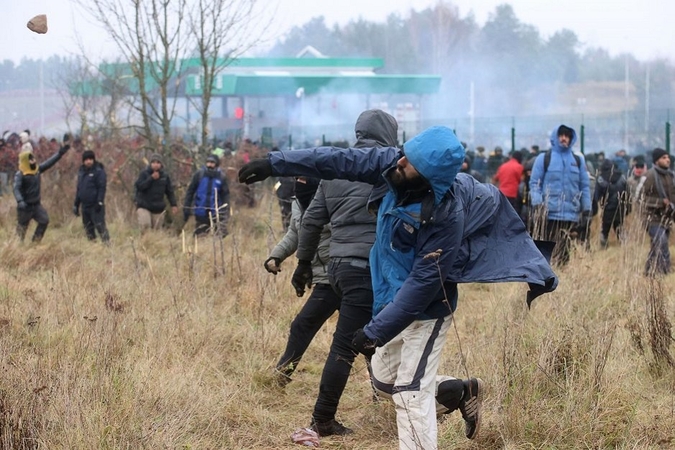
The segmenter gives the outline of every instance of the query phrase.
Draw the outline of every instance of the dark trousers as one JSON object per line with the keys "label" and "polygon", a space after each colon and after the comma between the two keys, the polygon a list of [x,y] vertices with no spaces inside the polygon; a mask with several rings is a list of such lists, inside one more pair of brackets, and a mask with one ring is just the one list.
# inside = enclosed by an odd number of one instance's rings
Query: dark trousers
{"label": "dark trousers", "polygon": [[47,212],[42,205],[38,203],[39,204],[28,205],[23,209],[17,209],[17,233],[21,241],[23,241],[30,221],[35,220],[38,224],[32,237],[32,241],[37,242],[41,241],[49,224],[49,217]]}
{"label": "dark trousers", "polygon": [[645,267],[645,273],[648,277],[670,273],[671,267],[671,263],[669,247],[669,240],[670,228],[660,224],[652,223],[648,225],[648,232],[651,239],[651,245]]}
{"label": "dark trousers", "polygon": [[[212,225],[210,217],[208,216],[195,216],[196,227],[194,233],[195,236],[203,235],[210,232]],[[216,227],[215,233],[224,238],[228,235],[227,226],[226,221],[222,221],[219,223],[213,223]]]}
{"label": "dark trousers", "polygon": [[602,216],[601,231],[602,235],[605,239],[609,239],[609,234],[612,228],[614,229],[618,237],[620,237],[621,231],[621,226],[622,226],[624,217],[619,210],[611,210],[605,209]]}
{"label": "dark trousers", "polygon": [[577,222],[554,220],[548,220],[546,224],[545,239],[556,243],[553,253],[551,263],[559,265],[564,265],[569,262],[571,238],[571,231],[577,226]]}
{"label": "dark trousers", "polygon": [[370,270],[366,259],[338,258],[333,258],[329,266],[329,278],[334,290],[341,299],[338,320],[329,352],[322,374],[319,390],[319,394],[314,408],[313,417],[317,422],[323,422],[334,419],[341,396],[348,380],[353,361],[357,353],[352,346],[352,340],[356,331],[368,324],[372,316],[373,293]]}
{"label": "dark trousers", "polygon": [[86,235],[89,240],[96,240],[96,231],[97,231],[102,241],[107,243],[109,240],[109,235],[105,221],[105,210],[104,206],[100,206],[100,208],[97,212],[96,206],[86,206],[82,205],[82,219]]}
{"label": "dark trousers", "polygon": [[300,311],[291,323],[290,332],[285,351],[277,364],[276,368],[289,378],[293,373],[309,345],[318,331],[340,306],[340,298],[334,291],[330,284],[321,283],[314,286],[309,297]]}

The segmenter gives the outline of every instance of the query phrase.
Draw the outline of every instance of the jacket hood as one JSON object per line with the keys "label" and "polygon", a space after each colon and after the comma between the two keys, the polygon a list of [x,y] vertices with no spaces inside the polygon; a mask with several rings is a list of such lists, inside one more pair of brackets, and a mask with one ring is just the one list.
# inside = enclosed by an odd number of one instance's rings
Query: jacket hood
{"label": "jacket hood", "polygon": [[375,109],[376,110],[368,110],[361,113],[358,118],[355,125],[355,132],[357,140],[355,147],[365,148],[372,147],[397,147],[397,142],[398,124],[394,117],[383,111]]}
{"label": "jacket hood", "polygon": [[33,154],[30,152],[25,151],[20,153],[19,154],[19,162],[18,167],[20,171],[21,171],[23,175],[33,175],[37,173],[38,167],[37,163],[35,164],[35,168],[31,168],[29,160]]}
{"label": "jacket hood", "polygon": [[560,152],[570,151],[575,144],[577,140],[577,136],[576,132],[573,128],[565,126],[571,130],[572,134],[572,138],[571,138],[569,147],[566,149],[561,147],[558,141],[558,131],[560,127],[557,127],[552,130],[550,137],[551,148],[555,151]]}
{"label": "jacket hood", "polygon": [[431,185],[434,195],[434,204],[438,205],[452,185],[465,159],[465,149],[452,130],[443,126],[435,126],[427,129],[409,141],[404,144],[404,153],[408,160],[413,166],[425,179]]}

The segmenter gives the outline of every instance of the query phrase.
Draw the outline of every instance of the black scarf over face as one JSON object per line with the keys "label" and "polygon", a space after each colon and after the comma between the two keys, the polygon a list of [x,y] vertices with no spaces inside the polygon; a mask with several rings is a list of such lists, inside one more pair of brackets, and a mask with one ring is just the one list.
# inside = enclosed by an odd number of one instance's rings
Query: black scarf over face
{"label": "black scarf over face", "polygon": [[318,188],[320,179],[315,178],[304,178],[296,179],[294,188],[295,192],[295,196],[298,200],[301,206],[303,211],[306,210],[314,196]]}

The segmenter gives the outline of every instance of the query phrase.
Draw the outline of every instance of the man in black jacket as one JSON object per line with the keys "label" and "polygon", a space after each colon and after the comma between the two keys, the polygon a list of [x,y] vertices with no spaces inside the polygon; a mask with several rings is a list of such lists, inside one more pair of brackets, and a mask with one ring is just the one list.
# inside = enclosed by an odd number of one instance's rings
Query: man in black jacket
{"label": "man in black jacket", "polygon": [[38,224],[32,238],[33,242],[40,242],[49,224],[49,217],[46,210],[41,204],[41,173],[46,171],[59,161],[64,154],[70,149],[70,134],[65,134],[63,138],[63,144],[57,153],[53,155],[41,164],[37,164],[33,151],[22,151],[19,155],[19,170],[15,173],[14,184],[14,193],[17,203],[17,233],[20,239],[24,240],[28,225],[31,220],[35,220]]}
{"label": "man in black jacket", "polygon": [[106,191],[107,178],[103,165],[96,161],[94,152],[90,150],[85,150],[82,155],[82,165],[79,170],[78,174],[76,195],[74,203],[73,212],[76,216],[80,216],[80,204],[82,207],[82,218],[87,238],[90,240],[96,240],[96,230],[104,243],[106,243],[110,240],[105,221],[105,210],[104,203]]}
{"label": "man in black jacket", "polygon": [[161,155],[157,154],[152,154],[150,161],[150,165],[140,173],[135,185],[136,192],[135,199],[135,203],[137,207],[137,215],[140,228],[143,230],[150,228],[155,229],[161,228],[163,222],[166,205],[165,204],[164,196],[167,197],[172,208],[172,214],[176,215],[178,211],[174,190],[170,177],[164,170]]}

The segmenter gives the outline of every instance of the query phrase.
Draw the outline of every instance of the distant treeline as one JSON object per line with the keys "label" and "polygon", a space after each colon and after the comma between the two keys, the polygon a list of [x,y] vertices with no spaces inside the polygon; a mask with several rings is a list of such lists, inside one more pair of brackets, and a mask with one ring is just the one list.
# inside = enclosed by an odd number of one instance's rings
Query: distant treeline
{"label": "distant treeline", "polygon": [[382,73],[443,74],[442,97],[464,116],[469,107],[470,83],[474,84],[476,109],[484,116],[514,115],[534,113],[541,114],[551,110],[547,106],[558,101],[562,87],[584,82],[616,82],[625,80],[627,65],[633,102],[644,106],[646,90],[649,89],[650,108],[669,108],[675,106],[675,66],[666,60],[639,61],[631,54],[612,56],[603,48],[584,48],[576,34],[568,29],[561,29],[545,39],[535,26],[521,22],[516,16],[512,7],[506,4],[498,6],[481,28],[472,15],[461,17],[456,6],[447,1],[421,11],[412,11],[406,19],[394,13],[381,23],[358,20],[342,26],[327,27],[323,16],[314,18],[302,26],[293,29],[271,49],[268,56],[294,56],[309,43],[328,56],[381,57],[386,61]]}

